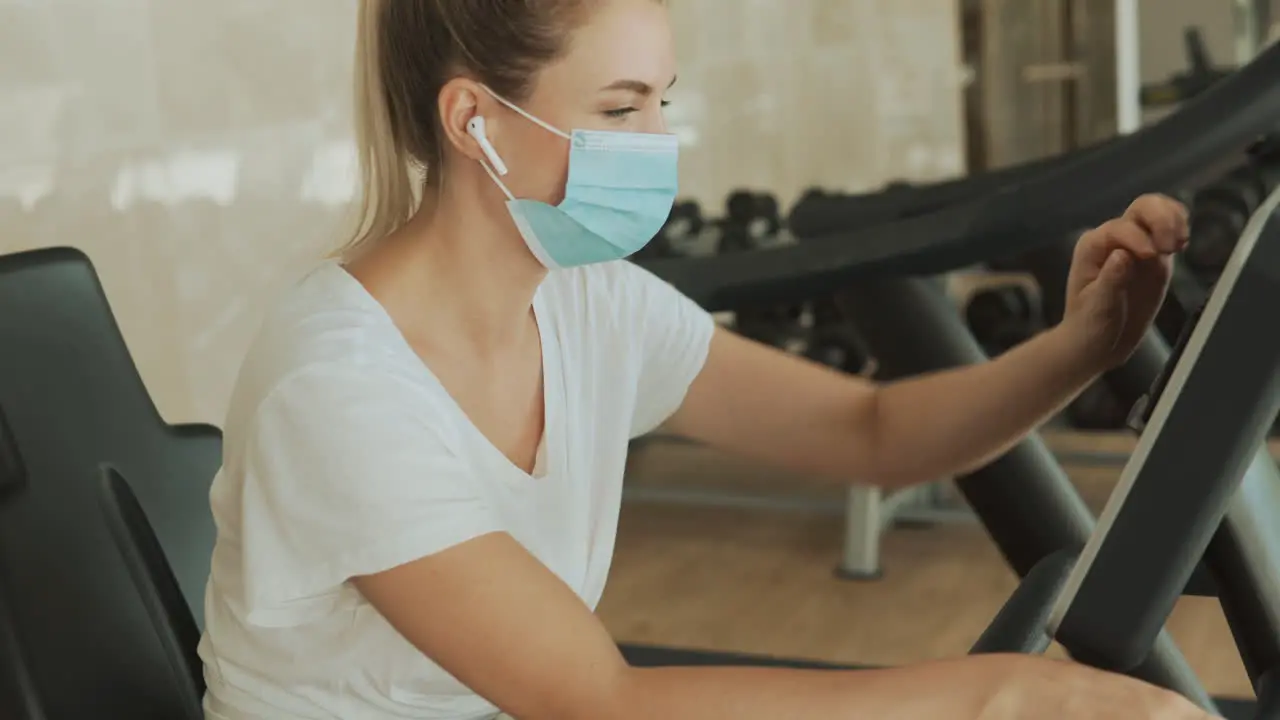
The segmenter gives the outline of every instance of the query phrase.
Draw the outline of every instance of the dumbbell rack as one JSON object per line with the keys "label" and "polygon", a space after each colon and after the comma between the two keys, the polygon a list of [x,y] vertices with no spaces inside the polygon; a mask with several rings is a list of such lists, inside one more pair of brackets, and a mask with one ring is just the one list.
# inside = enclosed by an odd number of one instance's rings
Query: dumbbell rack
{"label": "dumbbell rack", "polygon": [[976,522],[976,518],[948,479],[903,490],[887,495],[880,488],[867,485],[857,485],[849,487],[844,510],[844,538],[841,551],[841,559],[836,571],[838,577],[851,580],[876,580],[882,575],[881,554],[881,539],[885,531],[895,526],[902,527],[918,526],[925,527],[941,524]]}
{"label": "dumbbell rack", "polygon": [[[705,483],[695,476],[690,482],[628,483],[624,488],[624,500],[628,503],[658,504],[694,507],[801,513],[812,516],[839,517],[843,520],[841,556],[835,572],[838,577],[853,580],[873,580],[881,576],[881,536],[891,527],[926,527],[940,524],[971,523],[977,520],[949,480],[945,480],[887,494],[879,488],[864,484],[850,485],[838,495],[827,493],[817,494],[794,490],[758,492],[746,487],[725,488],[723,484]],[[643,458],[642,447],[658,445],[692,445],[692,441],[659,431],[637,440],[632,453],[632,459]]]}

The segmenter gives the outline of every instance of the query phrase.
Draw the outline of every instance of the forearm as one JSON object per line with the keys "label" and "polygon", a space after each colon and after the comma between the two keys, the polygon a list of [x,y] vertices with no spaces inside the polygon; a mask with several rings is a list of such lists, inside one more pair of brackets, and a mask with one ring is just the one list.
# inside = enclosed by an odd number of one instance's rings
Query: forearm
{"label": "forearm", "polygon": [[624,720],[712,720],[719,718],[738,720],[776,720],[782,718],[820,718],[827,720],[862,718],[928,720],[932,718],[951,720],[1001,720],[1015,715],[997,712],[997,699],[1038,657],[989,655],[882,670],[834,671],[732,667],[686,667],[634,669],[616,710],[609,715]]}
{"label": "forearm", "polygon": [[1061,325],[988,362],[890,383],[879,389],[874,423],[877,484],[895,487],[928,481],[974,469],[1004,453],[1040,424],[1062,409],[1098,374],[1095,366]]}

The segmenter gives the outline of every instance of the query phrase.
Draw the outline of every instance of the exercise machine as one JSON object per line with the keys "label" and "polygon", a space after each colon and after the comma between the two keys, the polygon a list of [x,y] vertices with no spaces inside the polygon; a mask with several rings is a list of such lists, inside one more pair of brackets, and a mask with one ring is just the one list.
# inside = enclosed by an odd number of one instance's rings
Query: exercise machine
{"label": "exercise machine", "polygon": [[881,190],[863,193],[845,193],[812,188],[803,194],[789,212],[787,222],[794,233],[802,238],[819,237],[835,233],[846,233],[934,212],[947,207],[980,199],[1007,187],[1058,171],[1116,143],[1118,139],[1109,139],[1089,147],[1071,151],[1062,155],[1039,159],[999,169],[950,180],[914,185],[892,183]]}
{"label": "exercise machine", "polygon": [[[1248,149],[1244,158],[1218,180],[1210,181],[1198,195],[1206,196],[1204,200],[1192,206],[1192,237],[1190,245],[1212,243],[1220,246],[1212,251],[1220,257],[1212,269],[1197,266],[1183,258],[1175,258],[1170,292],[1155,321],[1156,332],[1146,339],[1126,364],[1107,373],[1093,389],[1101,396],[1096,401],[1109,412],[1121,407],[1125,412],[1145,390],[1165,363],[1168,345],[1179,337],[1194,309],[1203,305],[1213,284],[1233,251],[1249,219],[1271,192],[1280,187],[1273,134]],[[1047,243],[1016,259],[1016,267],[1030,274],[1043,293],[1042,310],[1049,325],[1056,324],[1062,317],[1066,286],[1076,235],[1066,234],[1056,241]],[[1122,466],[1128,459],[1128,453],[1093,453],[1075,460]],[[1243,183],[1248,189],[1235,194]]]}
{"label": "exercise machine", "polygon": [[[1132,421],[1141,432],[1140,441],[1096,527],[1084,545],[1044,559],[1012,597],[976,649],[986,652],[1041,652],[1053,638],[1078,660],[1111,671],[1131,672],[1148,657],[1178,597],[1193,580],[1202,556],[1258,697],[1253,717],[1270,718],[1280,715],[1280,528],[1280,476],[1270,455],[1259,449],[1280,409],[1280,335],[1264,331],[1280,293],[1280,192],[1275,192],[1255,214],[1204,306],[1197,308],[1147,395],[1136,405]],[[1207,709],[1217,709],[1192,696]]]}
{"label": "exercise machine", "polygon": [[[1205,708],[1234,719],[1276,717],[1280,712],[1275,676],[1280,663],[1280,472],[1260,445],[1280,405],[1280,336],[1264,331],[1280,296],[1280,192],[1275,192],[1252,218],[1208,301],[1193,311],[1186,328],[1172,352],[1156,331],[1149,334],[1140,350],[1148,359],[1127,371],[1129,393],[1146,377],[1132,421],[1143,430],[1141,441],[1097,527],[1077,542],[1046,554],[1029,567],[1020,586],[972,648],[972,652],[1043,652],[1055,638],[1079,661],[1144,678],[1180,692]],[[1152,660],[1172,651],[1161,629],[1177,598],[1185,593],[1219,598],[1259,698],[1257,702],[1209,699],[1187,668],[1163,672]],[[833,665],[718,653],[673,652],[663,648],[629,647],[626,654],[636,664],[737,664],[829,668]],[[915,298],[918,310],[941,306],[941,297],[927,283],[896,287],[884,283],[874,292]],[[1027,521],[1056,516],[1038,507],[1028,513]]]}
{"label": "exercise machine", "polygon": [[[1280,70],[1280,49],[1274,47],[1159,121],[1061,164],[1045,161],[1046,172],[993,188],[975,177],[976,198],[924,214],[860,229],[848,228],[765,250],[710,257],[646,260],[643,264],[713,312],[751,304],[781,306],[825,295],[844,296],[843,308],[876,360],[880,377],[899,377],[986,359],[936,283],[921,278],[1004,258],[1017,257],[1058,243],[1072,232],[1118,215],[1140,194],[1198,185],[1219,172],[1224,158],[1238,157],[1280,124],[1280,88],[1272,80]],[[1083,539],[1092,520],[1074,494],[1043,441],[1035,437],[1032,448],[1021,446],[977,474],[985,480],[968,485],[998,488],[980,498],[962,490],[972,509],[1009,503],[1062,516],[1062,522],[1050,521],[1031,527],[1018,520],[996,539],[1008,558],[1028,553],[1036,558],[1013,563],[1023,573],[1041,556]],[[883,530],[923,506],[931,518],[951,520],[961,515],[943,494],[950,488],[941,477],[923,499],[913,494],[885,497],[875,488],[854,485],[847,493],[841,575],[873,578],[880,572],[879,543]],[[980,517],[988,528],[1008,521],[993,517]],[[1041,297],[1049,302],[1054,292],[1046,290]],[[950,185],[963,189],[967,180]]]}

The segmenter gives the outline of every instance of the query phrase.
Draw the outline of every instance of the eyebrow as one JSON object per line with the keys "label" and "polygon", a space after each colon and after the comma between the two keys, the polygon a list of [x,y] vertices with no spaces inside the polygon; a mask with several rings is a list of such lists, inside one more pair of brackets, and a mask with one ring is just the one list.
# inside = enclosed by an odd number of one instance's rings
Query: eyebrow
{"label": "eyebrow", "polygon": [[[626,90],[634,92],[641,95],[647,96],[653,94],[654,90],[653,86],[645,82],[631,79],[619,79],[600,89],[603,91]],[[679,76],[677,76],[669,83],[668,88],[674,85]]]}

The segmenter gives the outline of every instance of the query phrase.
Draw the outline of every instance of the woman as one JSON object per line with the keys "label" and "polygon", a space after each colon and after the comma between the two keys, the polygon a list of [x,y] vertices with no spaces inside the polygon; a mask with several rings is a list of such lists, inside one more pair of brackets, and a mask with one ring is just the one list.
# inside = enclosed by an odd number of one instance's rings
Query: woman
{"label": "woman", "polygon": [[592,610],[601,595],[613,551],[627,441],[660,425],[711,445],[804,471],[898,487],[973,468],[1001,453],[1134,347],[1164,295],[1169,257],[1186,243],[1185,211],[1171,200],[1151,195],[1080,241],[1062,324],[989,364],[881,386],[824,369],[718,330],[706,312],[623,257],[652,238],[674,199],[676,144],[665,132],[661,106],[676,73],[665,7],[654,0],[362,0],[357,52],[358,122],[365,195],[363,223],[345,258],[313,271],[272,310],[241,371],[226,425],[225,463],[210,494],[219,534],[206,601],[207,631],[200,648],[208,679],[207,712],[213,718],[489,718],[501,711],[523,720],[733,718],[1200,718],[1202,713],[1174,695],[1132,680],[1038,657],[991,656],[851,673],[729,668],[629,668]]}

